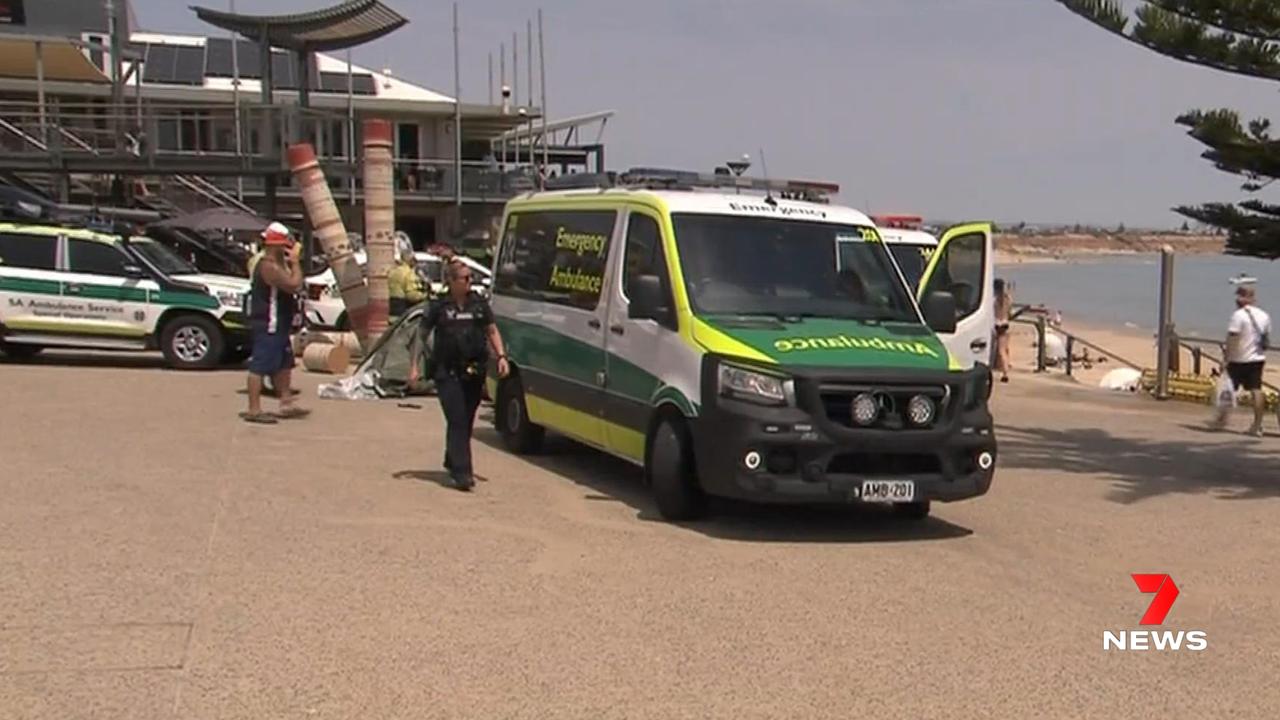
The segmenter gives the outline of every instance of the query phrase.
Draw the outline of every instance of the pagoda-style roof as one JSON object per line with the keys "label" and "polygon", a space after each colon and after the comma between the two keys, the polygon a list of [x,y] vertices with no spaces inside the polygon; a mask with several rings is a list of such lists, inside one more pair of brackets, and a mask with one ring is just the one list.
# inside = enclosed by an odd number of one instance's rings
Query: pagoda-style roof
{"label": "pagoda-style roof", "polygon": [[408,20],[378,0],[348,0],[340,4],[315,11],[286,15],[248,15],[195,6],[191,8],[202,21],[252,40],[262,39],[264,31],[271,46],[299,51],[325,52],[349,48],[375,40],[407,24]]}

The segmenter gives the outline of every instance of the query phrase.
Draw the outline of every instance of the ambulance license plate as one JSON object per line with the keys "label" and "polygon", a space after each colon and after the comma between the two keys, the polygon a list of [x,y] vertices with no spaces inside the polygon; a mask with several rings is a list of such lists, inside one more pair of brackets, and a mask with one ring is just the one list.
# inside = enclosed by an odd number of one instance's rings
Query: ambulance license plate
{"label": "ambulance license plate", "polygon": [[905,480],[869,480],[862,483],[861,492],[861,500],[865,502],[892,503],[904,503],[913,502],[915,498],[915,486],[913,481]]}

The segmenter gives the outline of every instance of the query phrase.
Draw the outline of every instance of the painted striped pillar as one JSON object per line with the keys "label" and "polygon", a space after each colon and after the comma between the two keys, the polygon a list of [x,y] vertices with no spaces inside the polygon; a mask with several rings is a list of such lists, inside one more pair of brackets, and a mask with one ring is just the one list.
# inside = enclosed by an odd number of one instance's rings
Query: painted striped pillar
{"label": "painted striped pillar", "polygon": [[389,315],[389,291],[387,279],[395,260],[395,208],[392,148],[392,125],[384,119],[368,119],[363,122],[363,177],[365,224],[365,245],[368,256],[367,270],[369,293],[368,335],[372,338],[378,338],[386,331]]}
{"label": "painted striped pillar", "polygon": [[334,201],[311,144],[301,143],[287,147],[287,157],[292,175],[300,190],[308,216],[316,236],[320,242],[339,288],[340,297],[345,306],[349,324],[367,352],[371,341],[367,333],[368,291],[362,270],[353,253],[342,218]]}

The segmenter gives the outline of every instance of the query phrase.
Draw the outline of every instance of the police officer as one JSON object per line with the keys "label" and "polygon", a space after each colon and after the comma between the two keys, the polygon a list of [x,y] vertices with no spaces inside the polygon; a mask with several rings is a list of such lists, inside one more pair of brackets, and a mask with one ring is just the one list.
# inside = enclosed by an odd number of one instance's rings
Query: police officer
{"label": "police officer", "polygon": [[471,269],[457,259],[451,259],[443,266],[447,291],[443,296],[432,300],[422,317],[421,338],[434,331],[433,354],[433,378],[447,427],[444,465],[457,489],[468,490],[474,485],[470,444],[475,414],[481,399],[490,346],[497,359],[498,377],[506,378],[509,366],[491,308],[484,298],[471,291]]}

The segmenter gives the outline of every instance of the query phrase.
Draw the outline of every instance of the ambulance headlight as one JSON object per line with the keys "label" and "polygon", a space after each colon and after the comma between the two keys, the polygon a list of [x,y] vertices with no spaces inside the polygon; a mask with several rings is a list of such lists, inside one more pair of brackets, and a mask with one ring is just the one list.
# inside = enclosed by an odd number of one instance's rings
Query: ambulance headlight
{"label": "ambulance headlight", "polygon": [[759,404],[780,406],[790,404],[794,394],[794,385],[791,379],[723,363],[719,369],[719,395]]}
{"label": "ambulance headlight", "polygon": [[915,395],[910,400],[908,404],[907,413],[908,418],[911,424],[918,427],[926,426],[934,419],[936,412],[936,406],[932,399],[924,395]]}
{"label": "ambulance headlight", "polygon": [[880,404],[873,394],[864,392],[856,396],[851,403],[851,415],[855,423],[861,426],[869,426],[877,420],[880,414]]}

